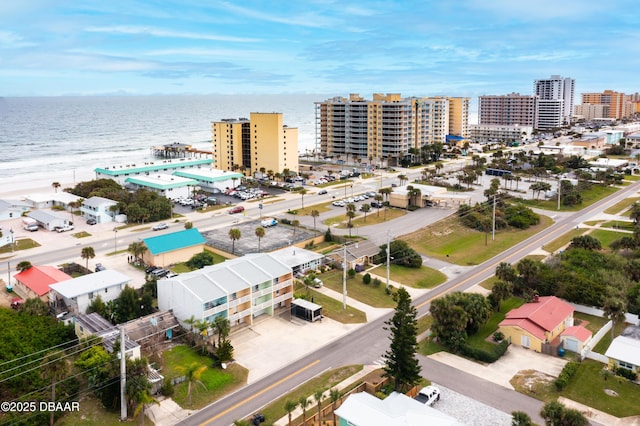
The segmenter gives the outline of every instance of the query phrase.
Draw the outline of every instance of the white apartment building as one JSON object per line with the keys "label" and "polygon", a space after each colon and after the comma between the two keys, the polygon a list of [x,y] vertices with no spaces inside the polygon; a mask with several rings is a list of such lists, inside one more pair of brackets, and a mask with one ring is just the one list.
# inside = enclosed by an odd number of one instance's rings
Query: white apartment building
{"label": "white apartment building", "polygon": [[255,318],[264,314],[273,316],[278,309],[289,308],[293,294],[293,274],[291,268],[268,253],[246,255],[194,271],[158,281],[158,307],[162,310],[171,310],[182,325],[188,327],[184,321],[193,317],[195,320],[211,322],[220,316],[228,319],[232,327],[241,324],[252,324]]}
{"label": "white apartment building", "polygon": [[548,79],[534,80],[534,93],[539,99],[538,121],[535,127],[539,129],[549,129],[562,126],[564,124],[569,123],[574,109],[574,102],[575,80],[571,78],[565,78],[558,75],[553,75]]}

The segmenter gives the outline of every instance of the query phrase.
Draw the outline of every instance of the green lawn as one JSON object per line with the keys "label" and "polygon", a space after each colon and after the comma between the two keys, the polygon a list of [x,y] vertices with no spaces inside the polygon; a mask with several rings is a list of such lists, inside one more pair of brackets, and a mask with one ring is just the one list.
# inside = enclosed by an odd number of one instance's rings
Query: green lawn
{"label": "green lawn", "polygon": [[[95,425],[106,426],[119,426],[123,424],[120,420],[120,410],[109,411],[104,408],[99,400],[91,394],[81,400],[80,404],[80,408],[78,412],[73,411],[66,414],[55,422],[55,426],[91,426]],[[138,417],[135,423],[139,423]],[[127,414],[132,415],[132,413]]]}
{"label": "green lawn", "polygon": [[[391,295],[387,295],[385,291],[386,286],[384,282],[377,286],[372,283],[365,285],[362,281],[362,275],[356,275],[356,277],[347,280],[347,292],[348,296],[368,305],[381,308],[394,308],[396,305]],[[318,276],[322,279],[325,286],[335,291],[343,293],[343,275],[341,270],[332,270]]]}
{"label": "green lawn", "polygon": [[632,234],[620,232],[606,230],[600,229],[595,229],[589,234],[593,237],[597,239],[601,242],[603,248],[608,248],[612,242],[626,236],[632,236]]}
{"label": "green lawn", "polygon": [[586,231],[583,229],[573,229],[547,244],[543,246],[543,249],[551,253],[553,253],[558,250],[570,243],[572,239],[578,236],[583,235]]}
{"label": "green lawn", "polygon": [[235,363],[230,364],[226,370],[213,367],[211,358],[199,354],[197,350],[181,344],[163,353],[163,365],[162,374],[168,378],[180,377],[184,374],[176,367],[181,366],[185,367],[195,363],[208,368],[203,372],[200,380],[202,384],[192,384],[192,396],[193,404],[189,405],[187,394],[187,382],[176,384],[173,400],[183,408],[192,409],[200,409],[245,384],[248,376],[248,370]]}
{"label": "green lawn", "polygon": [[622,200],[610,207],[604,210],[604,213],[611,214],[619,214],[624,211],[625,211],[635,202],[640,200],[640,197],[630,197]]}
{"label": "green lawn", "polygon": [[[447,280],[447,276],[441,272],[429,267],[422,266],[419,268],[410,268],[398,265],[390,264],[390,280],[414,288],[431,289],[443,283]],[[383,277],[386,281],[386,265],[380,265],[369,271],[373,274]]]}
{"label": "green lawn", "polygon": [[[617,417],[623,417],[640,415],[640,392],[638,386],[627,380],[603,373],[603,364],[593,360],[586,359],[581,363],[576,374],[569,382],[568,386],[561,392],[562,396]],[[616,392],[618,396],[612,396],[604,390],[608,390]]]}
{"label": "green lawn", "polygon": [[579,321],[574,321],[576,325],[582,325],[590,331],[595,335],[608,321],[608,319],[575,311],[573,317]]}
{"label": "green lawn", "polygon": [[[373,209],[366,214],[366,220],[363,212],[357,212],[358,216],[352,220],[353,230],[355,233],[355,228],[383,223],[403,216],[408,213],[405,210],[392,208],[388,208],[385,216],[384,208],[382,208],[378,214],[378,209]],[[344,214],[343,214],[326,219],[322,222],[327,226],[338,225],[335,227],[342,229],[347,228],[348,217]]]}
{"label": "green lawn", "polygon": [[498,325],[505,317],[507,313],[511,310],[521,306],[526,302],[522,299],[517,297],[511,297],[501,303],[500,311],[496,312],[494,311],[488,321],[484,325],[479,328],[478,332],[468,337],[467,341],[472,346],[487,350],[491,350],[491,348],[494,344],[486,341],[486,339],[493,335],[493,333],[497,331]]}
{"label": "green lawn", "polygon": [[92,234],[89,233],[85,231],[83,231],[76,233],[72,234],[73,237],[78,238],[82,238],[91,236]]}
{"label": "green lawn", "polygon": [[462,225],[456,217],[449,217],[410,234],[400,237],[419,253],[460,265],[477,265],[493,257],[507,249],[552,225],[552,220],[545,216],[541,216],[541,223],[526,230],[509,229],[496,232],[495,240],[491,241],[491,235],[468,228]]}
{"label": "green lawn", "polygon": [[[561,205],[560,211],[578,211],[583,209],[598,201],[607,197],[618,191],[621,188],[610,186],[604,186],[595,184],[586,190],[581,191],[582,199],[582,203],[577,205],[569,206]],[[553,199],[547,200],[522,200],[523,203],[531,207],[535,207],[551,211],[558,211],[557,206],[557,198]]]}
{"label": "green lawn", "polygon": [[307,288],[302,284],[297,284],[295,287],[296,295],[303,296],[309,293],[309,298],[315,303],[322,306],[322,315],[345,324],[354,323],[363,323],[367,321],[365,313],[347,304],[346,311],[343,307],[343,302],[323,294],[311,288]]}
{"label": "green lawn", "polygon": [[40,244],[33,240],[29,238],[15,240],[13,250],[10,243],[0,248],[0,254],[11,253],[14,251],[24,250],[32,248],[39,247]]}
{"label": "green lawn", "polygon": [[[594,346],[593,351],[602,354],[604,354],[610,345],[612,341],[611,334],[611,330],[605,334],[595,347]],[[614,328],[614,336],[619,336],[626,327],[626,324],[622,323],[617,323]]]}
{"label": "green lawn", "polygon": [[614,221],[607,221],[603,223],[602,223],[601,227],[608,228],[619,229],[629,231],[633,231],[635,227],[635,223],[633,221],[621,220],[616,220]]}

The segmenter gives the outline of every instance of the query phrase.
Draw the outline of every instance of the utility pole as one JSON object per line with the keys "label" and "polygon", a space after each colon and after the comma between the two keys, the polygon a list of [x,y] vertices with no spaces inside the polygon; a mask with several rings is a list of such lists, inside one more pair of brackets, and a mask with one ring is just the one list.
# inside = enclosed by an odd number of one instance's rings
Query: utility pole
{"label": "utility pole", "polygon": [[120,387],[121,409],[121,421],[127,421],[126,387],[126,350],[125,332],[124,327],[121,326],[120,331],[120,370],[121,376]]}
{"label": "utility pole", "polygon": [[347,295],[346,280],[346,275],[347,263],[346,258],[347,254],[346,241],[343,245],[343,310],[346,310],[346,299]]}
{"label": "utility pole", "polygon": [[561,178],[559,175],[558,180],[558,189],[557,210],[560,210],[560,206],[561,188]]}
{"label": "utility pole", "polygon": [[390,233],[388,229],[387,231],[387,236],[386,257],[386,288],[388,289],[390,285]]}
{"label": "utility pole", "polygon": [[493,200],[493,204],[492,223],[492,241],[496,240],[495,239],[495,231],[496,211],[496,195],[494,195]]}

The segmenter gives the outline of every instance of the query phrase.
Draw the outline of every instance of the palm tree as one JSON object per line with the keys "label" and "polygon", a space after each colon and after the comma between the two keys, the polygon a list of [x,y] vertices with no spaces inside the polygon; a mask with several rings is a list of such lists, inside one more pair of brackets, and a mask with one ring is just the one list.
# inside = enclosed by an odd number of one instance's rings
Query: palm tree
{"label": "palm tree", "polygon": [[133,255],[136,261],[140,260],[140,257],[145,253],[147,249],[145,243],[140,241],[138,242],[133,242],[129,244],[127,251]]}
{"label": "palm tree", "polygon": [[193,315],[189,318],[184,320],[184,322],[190,326],[190,335],[192,339],[192,347],[195,342],[195,337],[193,334],[195,325],[198,320],[195,319],[194,315]]}
{"label": "palm tree", "polygon": [[255,229],[255,234],[258,239],[258,252],[260,252],[260,248],[261,238],[263,238],[265,235],[265,229],[262,227],[260,226]]}
{"label": "palm tree", "polygon": [[634,202],[631,207],[629,211],[629,215],[630,219],[632,219],[636,225],[640,222],[640,202]]}
{"label": "palm tree", "polygon": [[303,396],[302,395],[298,401],[298,405],[302,408],[303,412],[303,424],[306,426],[306,409],[311,403],[308,399],[307,397]]}
{"label": "palm tree", "polygon": [[323,389],[319,389],[314,392],[314,398],[317,403],[318,413],[318,425],[322,424],[322,406],[321,402],[323,398],[324,391]]}
{"label": "palm tree", "polygon": [[371,209],[371,205],[367,203],[366,203],[362,205],[360,209],[364,214],[364,221],[366,224],[366,218],[367,214],[370,210]]}
{"label": "palm tree", "polygon": [[86,269],[88,269],[88,260],[91,259],[95,258],[95,252],[93,247],[89,246],[85,247],[83,247],[81,251],[81,258],[86,260]]}
{"label": "palm tree", "polygon": [[375,199],[377,203],[377,216],[379,217],[380,206],[382,202],[383,198],[384,197],[380,194],[376,194],[374,197],[374,201]]}
{"label": "palm tree", "polygon": [[291,426],[292,422],[292,412],[296,409],[298,405],[296,402],[290,400],[286,400],[284,408],[288,415],[288,425]]}
{"label": "palm tree", "polygon": [[335,411],[337,407],[336,408],[336,403],[340,400],[341,396],[341,394],[339,390],[335,388],[330,390],[330,394],[329,395],[331,401],[332,407],[333,423],[335,426],[336,422],[336,416]]}
{"label": "palm tree", "polygon": [[298,191],[301,196],[301,208],[304,209],[304,195],[308,193],[308,190],[307,190],[303,188],[299,190]]}
{"label": "palm tree", "polygon": [[314,209],[315,210],[312,210],[310,214],[312,217],[314,221],[314,229],[316,229],[316,218],[319,217],[320,213],[319,211]]}
{"label": "palm tree", "polygon": [[176,369],[177,370],[186,377],[187,385],[187,397],[189,400],[189,405],[192,405],[192,399],[191,395],[192,385],[200,384],[206,391],[206,387],[200,379],[203,373],[207,368],[207,367],[196,362],[193,362],[186,367],[182,366],[177,366]]}
{"label": "palm tree", "polygon": [[[46,378],[51,380],[51,402],[56,402],[56,386],[57,382],[65,378],[68,374],[70,370],[70,366],[65,353],[61,350],[56,350],[48,353],[43,360],[43,374]],[[50,426],[53,426],[55,410],[50,411]]]}
{"label": "palm tree", "polygon": [[398,175],[398,177],[399,181],[401,187],[405,181],[406,182],[408,179],[406,175],[402,174]]}
{"label": "palm tree", "polygon": [[294,229],[293,230],[293,236],[295,239],[296,230],[299,225],[300,225],[300,221],[296,219],[295,219],[291,221],[291,225],[292,225]]}
{"label": "palm tree", "polygon": [[54,188],[54,189],[57,194],[57,189],[62,185],[59,182],[55,181],[50,185]]}
{"label": "palm tree", "polygon": [[221,316],[217,316],[214,320],[213,326],[218,337],[218,342],[217,346],[220,347],[222,343],[229,335],[231,326],[229,320],[226,318]]}
{"label": "palm tree", "polygon": [[238,228],[231,228],[228,233],[229,237],[232,241],[232,254],[236,253],[235,252],[235,241],[240,239],[241,237],[241,230]]}
{"label": "palm tree", "polygon": [[21,272],[23,272],[32,267],[32,265],[30,261],[22,261],[17,264],[16,269]]}
{"label": "palm tree", "polygon": [[145,413],[147,406],[151,404],[155,404],[160,405],[159,401],[149,394],[149,391],[143,390],[136,393],[134,399],[137,404],[133,414],[133,418],[140,414],[141,416],[141,422],[142,426],[144,426],[145,422]]}
{"label": "palm tree", "polygon": [[619,290],[615,290],[611,287],[609,287],[609,295],[604,299],[603,308],[604,315],[612,321],[611,334],[611,338],[614,339],[614,329],[617,323],[620,323],[625,321],[626,302],[624,297]]}
{"label": "palm tree", "polygon": [[346,215],[348,219],[348,223],[347,225],[349,229],[349,235],[351,238],[352,220],[356,215],[356,207],[354,203],[348,203],[346,206]]}

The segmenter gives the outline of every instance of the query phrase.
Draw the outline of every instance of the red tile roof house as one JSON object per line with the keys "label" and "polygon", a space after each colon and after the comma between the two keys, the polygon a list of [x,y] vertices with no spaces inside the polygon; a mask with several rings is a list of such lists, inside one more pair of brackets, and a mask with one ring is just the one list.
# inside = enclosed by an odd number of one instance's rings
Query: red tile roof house
{"label": "red tile roof house", "polygon": [[48,303],[48,294],[50,290],[49,285],[72,279],[72,277],[53,266],[33,266],[13,276],[17,283],[14,287],[14,291],[24,299],[35,298],[39,298],[46,303]]}
{"label": "red tile roof house", "polygon": [[560,341],[554,342],[565,330],[573,326],[573,316],[574,308],[566,302],[554,296],[538,297],[531,302],[510,311],[499,325],[499,329],[513,344],[532,349],[538,352],[542,352],[543,344],[550,344],[559,345]]}

